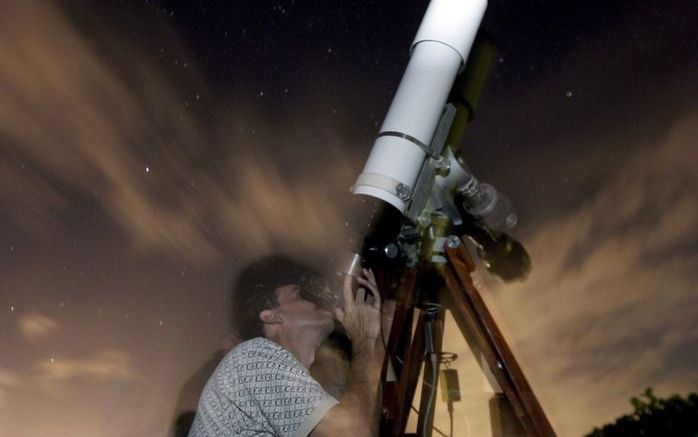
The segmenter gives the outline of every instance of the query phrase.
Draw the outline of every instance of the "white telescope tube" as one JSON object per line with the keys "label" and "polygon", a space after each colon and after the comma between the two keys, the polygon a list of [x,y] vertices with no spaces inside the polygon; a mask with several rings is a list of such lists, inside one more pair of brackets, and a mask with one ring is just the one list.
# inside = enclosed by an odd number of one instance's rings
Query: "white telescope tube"
{"label": "white telescope tube", "polygon": [[352,193],[367,195],[383,200],[404,213],[422,165],[426,157],[434,134],[457,73],[467,59],[487,4],[486,0],[432,0],[424,17],[411,48],[411,58],[364,168],[352,189]]}

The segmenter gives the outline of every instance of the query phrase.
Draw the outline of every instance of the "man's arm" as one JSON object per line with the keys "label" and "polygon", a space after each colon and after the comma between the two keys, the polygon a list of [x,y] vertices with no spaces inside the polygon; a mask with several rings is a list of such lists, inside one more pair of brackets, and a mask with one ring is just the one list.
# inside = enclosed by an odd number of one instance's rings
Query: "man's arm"
{"label": "man's arm", "polygon": [[353,435],[358,436],[377,436],[380,413],[380,376],[384,353],[380,339],[381,325],[380,296],[372,271],[363,269],[364,278],[357,278],[361,286],[353,297],[351,276],[346,276],[343,287],[344,310],[337,310],[337,318],[343,325],[352,343],[352,356],[346,389],[339,402],[327,413],[310,434],[313,437]]}

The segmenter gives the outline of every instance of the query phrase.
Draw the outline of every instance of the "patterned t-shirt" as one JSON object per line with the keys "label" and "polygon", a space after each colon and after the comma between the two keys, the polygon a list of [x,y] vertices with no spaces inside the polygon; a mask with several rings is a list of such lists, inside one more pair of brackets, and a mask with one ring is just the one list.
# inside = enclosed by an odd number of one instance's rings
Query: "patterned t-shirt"
{"label": "patterned t-shirt", "polygon": [[194,437],[245,436],[307,436],[322,418],[338,401],[326,392],[322,387],[290,352],[272,341],[262,338],[256,338],[242,343],[229,352],[216,369],[206,385],[200,399],[198,409],[189,436]]}

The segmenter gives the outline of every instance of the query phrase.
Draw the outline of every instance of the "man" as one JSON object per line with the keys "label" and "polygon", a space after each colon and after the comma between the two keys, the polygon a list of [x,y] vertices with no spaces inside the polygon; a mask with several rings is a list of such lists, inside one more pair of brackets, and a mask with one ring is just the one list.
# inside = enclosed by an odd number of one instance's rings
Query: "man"
{"label": "man", "polygon": [[[216,436],[342,436],[346,435],[369,436],[378,434],[380,372],[384,352],[381,346],[381,301],[373,273],[364,269],[363,277],[357,278],[359,287],[354,295],[351,275],[344,279],[341,298],[343,308],[336,308],[337,298],[317,273],[309,267],[280,256],[271,256],[258,261],[243,271],[237,283],[235,300],[238,305],[243,304],[247,311],[237,311],[239,332],[244,341],[227,354],[209,380],[202,394],[189,437]],[[316,351],[334,330],[336,321],[341,323],[352,344],[350,368],[345,391],[338,400],[331,396],[310,375],[308,370],[315,359]]]}

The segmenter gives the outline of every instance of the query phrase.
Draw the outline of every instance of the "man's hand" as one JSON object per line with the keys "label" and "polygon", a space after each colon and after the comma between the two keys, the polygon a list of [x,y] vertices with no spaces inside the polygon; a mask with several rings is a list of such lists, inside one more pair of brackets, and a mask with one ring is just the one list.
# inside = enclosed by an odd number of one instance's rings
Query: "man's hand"
{"label": "man's hand", "polygon": [[380,346],[381,330],[381,299],[373,272],[363,268],[363,277],[357,278],[359,286],[354,297],[352,289],[352,276],[346,276],[343,285],[343,295],[344,309],[336,309],[336,317],[343,326],[352,343],[352,356],[346,389],[339,401],[323,418],[311,433],[312,437],[329,437],[350,435],[365,436],[377,436],[380,416],[380,375],[384,351]]}
{"label": "man's hand", "polygon": [[343,287],[343,309],[336,309],[336,317],[343,326],[352,343],[357,345],[369,341],[375,341],[381,334],[381,299],[373,272],[368,269],[362,269],[363,277],[357,277],[357,281],[361,286],[357,289],[355,298],[352,289],[352,276],[347,275],[344,280]]}

